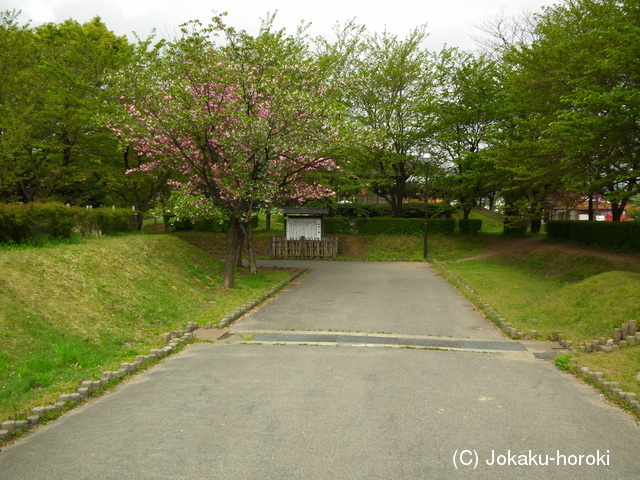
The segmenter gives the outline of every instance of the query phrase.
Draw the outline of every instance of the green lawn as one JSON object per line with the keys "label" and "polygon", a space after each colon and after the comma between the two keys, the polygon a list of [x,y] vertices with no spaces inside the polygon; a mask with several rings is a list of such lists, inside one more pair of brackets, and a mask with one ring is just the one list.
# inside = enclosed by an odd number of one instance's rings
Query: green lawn
{"label": "green lawn", "polygon": [[576,341],[590,340],[603,336],[610,337],[613,329],[630,320],[640,318],[640,305],[637,301],[637,293],[640,282],[640,273],[617,271],[603,272],[573,283],[562,277],[545,275],[527,265],[516,263],[506,264],[493,260],[454,263],[448,266],[451,271],[478,292],[481,297],[520,331],[537,330],[543,337],[552,338],[561,332],[565,339]]}
{"label": "green lawn", "polygon": [[60,392],[74,390],[82,379],[99,377],[102,372],[159,347],[162,333],[184,328],[189,321],[217,323],[224,315],[271,288],[289,276],[290,272],[264,270],[253,276],[238,272],[237,287],[231,290],[221,289],[222,263],[174,235],[156,234],[96,238],[78,243],[65,243],[43,248],[16,247],[0,249],[0,305],[0,419],[26,412],[31,407],[55,400]]}

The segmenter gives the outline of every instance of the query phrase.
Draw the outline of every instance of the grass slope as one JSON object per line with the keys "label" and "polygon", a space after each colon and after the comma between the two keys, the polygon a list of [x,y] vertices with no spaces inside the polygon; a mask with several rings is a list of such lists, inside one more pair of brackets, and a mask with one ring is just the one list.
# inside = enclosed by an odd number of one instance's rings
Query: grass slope
{"label": "grass slope", "polygon": [[90,378],[159,346],[161,333],[183,328],[188,321],[216,323],[222,316],[286,278],[290,274],[282,271],[262,271],[257,275],[238,275],[237,289],[227,290],[219,288],[223,267],[222,263],[173,235],[128,235],[117,237],[103,237],[75,244],[64,244],[43,248],[16,247],[0,249],[0,389],[0,420],[21,413],[33,406],[54,400],[61,391],[74,389],[83,378]]}
{"label": "grass slope", "polygon": [[[613,254],[606,251],[551,243],[533,239],[507,240],[496,238],[486,243],[485,252],[446,264],[446,268],[471,287],[488,303],[520,331],[537,330],[542,337],[553,338],[558,334],[575,343],[593,340],[602,337],[611,338],[613,329],[632,319],[640,320],[640,257],[636,255]],[[603,372],[606,380],[619,382],[622,391],[636,393],[640,398],[640,384],[636,378],[640,369],[640,346],[621,348],[611,353],[572,353],[577,365],[589,367],[593,371]]]}
{"label": "grass slope", "polygon": [[535,244],[524,243],[522,248],[502,251],[496,250],[492,255],[455,263],[448,264],[447,268],[479,292],[480,296],[495,308],[521,331],[535,330],[549,338],[561,332],[566,338],[574,341],[589,340],[603,336],[609,338],[614,328],[629,320],[640,318],[640,304],[637,293],[640,282],[640,266],[636,258],[607,256],[584,250],[574,250],[562,245],[539,242]]}
{"label": "grass slope", "polygon": [[629,321],[640,318],[640,304],[638,300],[638,288],[640,284],[640,273],[615,271],[610,271],[593,276],[585,280],[572,284],[568,284],[524,309],[522,315],[525,321],[534,329],[544,325],[546,330],[553,328],[559,332],[571,332],[575,339],[594,339],[602,336],[610,339],[613,329]]}

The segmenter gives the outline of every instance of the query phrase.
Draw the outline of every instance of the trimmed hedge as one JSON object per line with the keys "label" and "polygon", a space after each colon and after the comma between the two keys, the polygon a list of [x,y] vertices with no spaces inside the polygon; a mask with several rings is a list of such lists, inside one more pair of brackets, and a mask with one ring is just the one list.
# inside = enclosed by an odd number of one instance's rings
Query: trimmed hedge
{"label": "trimmed hedge", "polygon": [[[184,219],[179,221],[175,221],[172,225],[170,221],[175,215],[164,215],[164,222],[167,227],[168,226],[175,231],[185,231],[194,230],[204,232],[212,232],[223,233],[228,231],[228,221],[220,221],[212,219],[200,219],[196,220]],[[252,217],[251,224],[254,229],[258,227],[259,219],[257,215]]]}
{"label": "trimmed hedge", "polygon": [[458,221],[459,229],[461,234],[475,234],[481,231],[482,227],[482,219],[460,219]]}
{"label": "trimmed hedge", "polygon": [[350,233],[350,222],[349,218],[345,217],[324,217],[324,234],[346,234]]}
{"label": "trimmed hedge", "polygon": [[[390,204],[386,203],[374,204],[352,203],[340,203],[332,206],[332,215],[339,217],[362,218],[377,218],[382,217],[386,218],[391,217],[393,213]],[[450,218],[456,208],[446,203],[435,203],[428,206],[428,214],[429,218]],[[425,212],[423,203],[416,202],[414,203],[405,203],[403,206],[403,218],[424,218]]]}
{"label": "trimmed hedge", "polygon": [[[428,218],[451,218],[452,214],[455,212],[456,208],[446,203],[429,203],[427,210]],[[403,218],[419,218],[424,219],[425,213],[424,204],[417,202],[403,204]]]}
{"label": "trimmed hedge", "polygon": [[377,217],[392,217],[392,210],[390,204],[386,203],[376,204],[352,203],[340,203],[332,207],[332,214],[338,217],[360,218]]}
{"label": "trimmed hedge", "polygon": [[545,227],[549,238],[556,240],[565,240],[578,242],[589,246],[602,247],[614,250],[629,251],[633,251],[637,252],[640,248],[640,222],[605,222],[570,220],[550,220]]}
{"label": "trimmed hedge", "polygon": [[[401,218],[358,218],[356,221],[356,231],[361,234],[384,234],[395,235],[399,234],[410,235],[418,235],[423,233],[424,229],[424,220],[411,218],[407,219]],[[429,234],[435,234],[450,235],[454,234],[455,228],[455,219],[450,218],[446,219],[428,219]]]}
{"label": "trimmed hedge", "polygon": [[0,243],[14,242],[19,243],[31,241],[49,237],[60,238],[69,238],[76,235],[87,236],[109,233],[131,232],[135,229],[134,212],[128,209],[119,209],[103,208],[89,209],[77,207],[69,207],[56,203],[31,203],[27,204],[0,204]]}

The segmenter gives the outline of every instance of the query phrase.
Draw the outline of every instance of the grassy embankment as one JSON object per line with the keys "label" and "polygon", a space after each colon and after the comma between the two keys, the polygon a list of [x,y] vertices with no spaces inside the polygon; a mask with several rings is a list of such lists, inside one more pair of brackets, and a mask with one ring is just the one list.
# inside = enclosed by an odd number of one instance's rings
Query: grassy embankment
{"label": "grassy embankment", "polygon": [[93,239],[75,243],[62,243],[47,247],[0,247],[0,416],[0,421],[23,414],[32,407],[54,401],[60,393],[74,390],[82,379],[100,378],[102,371],[114,369],[121,363],[160,347],[161,333],[184,328],[188,321],[216,323],[226,313],[254,298],[289,276],[289,271],[262,271],[256,276],[238,274],[237,289],[221,290],[222,263],[174,235],[131,235]]}
{"label": "grassy embankment", "polygon": [[[614,329],[631,320],[640,320],[640,255],[626,255],[548,242],[543,239],[533,242],[529,239],[507,241],[494,238],[484,255],[446,263],[444,267],[474,289],[484,301],[497,311],[518,330],[526,333],[535,329],[542,338],[553,339],[559,334],[576,344],[600,338],[611,338]],[[572,353],[577,365],[589,367],[593,371],[603,372],[607,380],[619,382],[622,390],[640,395],[640,383],[636,378],[640,370],[640,346],[621,348],[611,353]]]}
{"label": "grassy embankment", "polygon": [[[160,333],[184,327],[186,321],[214,321],[286,277],[286,272],[263,272],[257,276],[240,276],[237,288],[229,292],[219,289],[222,263],[214,259],[224,253],[225,235],[190,232],[171,235],[136,235],[96,239],[77,244],[62,244],[47,248],[20,248],[0,249],[0,300],[3,306],[0,313],[0,419],[56,398],[60,392],[74,389],[82,378],[88,378],[158,346]],[[552,338],[559,333],[575,343],[604,336],[610,338],[612,329],[631,319],[640,319],[640,301],[637,293],[640,282],[640,255],[621,255],[546,242],[543,237],[507,239],[495,234],[502,230],[498,221],[482,217],[484,224],[482,235],[429,238],[429,256],[472,288],[519,331],[537,330],[540,336]],[[422,237],[402,237],[339,235],[340,260],[395,261],[422,261]],[[640,385],[634,378],[640,370],[640,348],[633,346],[608,354],[576,354],[578,363],[603,372],[608,379],[619,381],[623,390],[640,394]],[[268,232],[256,233],[257,252],[265,257]],[[282,225],[273,225],[277,235]]]}

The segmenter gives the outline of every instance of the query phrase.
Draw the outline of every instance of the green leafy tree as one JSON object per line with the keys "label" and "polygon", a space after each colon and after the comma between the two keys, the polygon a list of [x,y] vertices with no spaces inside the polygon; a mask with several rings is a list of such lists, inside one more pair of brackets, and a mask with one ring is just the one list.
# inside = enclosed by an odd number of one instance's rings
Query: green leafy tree
{"label": "green leafy tree", "polygon": [[[111,129],[149,161],[136,170],[143,172],[167,168],[176,174],[171,183],[176,189],[171,203],[178,217],[208,217],[228,221],[228,244],[223,286],[232,288],[243,239],[248,238],[251,270],[255,271],[250,222],[255,214],[287,201],[299,202],[333,193],[310,180],[310,172],[335,166],[327,156],[329,147],[335,142],[334,113],[324,98],[325,88],[302,38],[272,28],[272,19],[267,19],[256,37],[226,26],[218,16],[211,25],[204,27],[198,22],[191,22],[183,27],[182,36],[173,41],[142,45],[137,66],[145,71],[138,77],[131,96],[123,98],[126,114],[112,120]],[[219,48],[213,41],[214,34],[224,34],[226,44]]]}
{"label": "green leafy tree", "polygon": [[435,100],[427,106],[430,130],[428,136],[432,151],[447,171],[448,197],[457,202],[461,206],[465,220],[469,217],[471,211],[482,199],[490,197],[500,188],[501,172],[482,151],[489,145],[489,135],[491,130],[499,120],[502,95],[499,71],[494,62],[485,56],[479,56],[453,49],[445,49],[440,53],[436,75],[438,88]]}
{"label": "green leafy tree", "polygon": [[59,24],[45,24],[34,29],[19,28],[13,23],[5,23],[1,31],[14,43],[22,43],[13,58],[2,57],[2,70],[11,70],[17,79],[2,87],[2,137],[0,162],[5,193],[24,201],[47,200],[55,199],[73,203],[101,203],[100,186],[91,172],[94,168],[116,153],[116,145],[111,132],[99,123],[97,116],[104,107],[109,92],[107,80],[126,60],[131,48],[126,39],[114,35],[98,17],[82,25],[72,20]]}
{"label": "green leafy tree", "polygon": [[531,43],[511,45],[503,57],[508,68],[505,86],[505,121],[501,126],[499,147],[493,151],[498,162],[512,174],[513,191],[528,192],[528,197],[537,204],[530,204],[530,210],[541,212],[551,195],[577,193],[587,196],[604,194],[613,205],[614,219],[618,221],[627,201],[638,192],[639,178],[638,148],[639,108],[638,80],[639,62],[635,47],[640,39],[639,6],[633,1],[595,0],[569,0],[539,14]]}
{"label": "green leafy tree", "polygon": [[29,138],[29,124],[27,120],[32,109],[32,97],[36,89],[33,80],[33,66],[37,59],[34,35],[28,25],[19,25],[17,20],[19,13],[14,11],[6,11],[0,13],[0,82],[0,199],[7,201],[15,201],[23,198],[19,185],[21,168],[16,165],[16,158],[23,154],[25,139]]}
{"label": "green leafy tree", "polygon": [[411,31],[404,40],[385,31],[381,34],[367,32],[365,28],[348,22],[338,33],[338,41],[332,45],[325,43],[321,57],[335,69],[336,74],[331,84],[339,93],[339,98],[345,105],[352,136],[348,147],[342,153],[342,166],[352,179],[358,179],[357,186],[363,187],[384,198],[391,204],[394,216],[400,217],[409,179],[423,169],[417,159],[424,148],[424,123],[423,106],[432,97],[433,87],[428,53],[423,49],[422,43],[426,36],[425,27],[419,27]]}
{"label": "green leafy tree", "polygon": [[570,90],[561,100],[561,108],[555,121],[548,126],[547,135],[563,149],[564,182],[567,188],[583,193],[603,193],[612,206],[614,222],[619,220],[629,199],[640,192],[640,61],[637,46],[640,41],[640,5],[637,1],[593,0],[577,0],[568,2],[543,16],[538,28],[545,42],[564,53],[565,61],[561,71]]}

